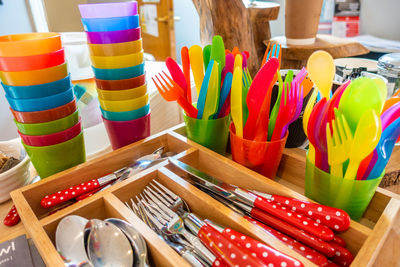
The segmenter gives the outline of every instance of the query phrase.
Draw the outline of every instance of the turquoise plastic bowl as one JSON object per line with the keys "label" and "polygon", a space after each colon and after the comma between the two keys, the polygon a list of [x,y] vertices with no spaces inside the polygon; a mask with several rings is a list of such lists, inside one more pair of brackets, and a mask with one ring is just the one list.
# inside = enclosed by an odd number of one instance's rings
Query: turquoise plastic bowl
{"label": "turquoise plastic bowl", "polygon": [[131,67],[114,69],[103,69],[92,67],[96,78],[98,79],[105,80],[118,80],[127,79],[139,76],[144,74],[145,67],[145,63],[143,62],[142,64],[136,65]]}
{"label": "turquoise plastic bowl", "polygon": [[112,121],[126,121],[133,120],[137,119],[146,115],[150,112],[150,104],[148,104],[140,108],[131,111],[119,112],[115,112],[107,111],[103,109],[100,107],[101,111],[102,114],[105,119]]}
{"label": "turquoise plastic bowl", "polygon": [[118,17],[102,18],[82,18],[82,23],[85,31],[92,32],[96,32],[115,31],[133,29],[139,27],[139,15],[135,15],[131,16]]}
{"label": "turquoise plastic bowl", "polygon": [[36,85],[28,86],[14,86],[8,85],[1,83],[7,96],[17,99],[23,99],[38,98],[45,97],[61,93],[66,91],[72,87],[71,78],[70,80],[70,73],[68,76],[60,80],[48,83]]}
{"label": "turquoise plastic bowl", "polygon": [[12,109],[22,112],[26,112],[39,111],[51,109],[64,105],[74,100],[74,96],[73,87],[68,90],[64,92],[46,97],[38,98],[22,99],[18,99],[12,98],[6,95],[7,100],[10,105]]}

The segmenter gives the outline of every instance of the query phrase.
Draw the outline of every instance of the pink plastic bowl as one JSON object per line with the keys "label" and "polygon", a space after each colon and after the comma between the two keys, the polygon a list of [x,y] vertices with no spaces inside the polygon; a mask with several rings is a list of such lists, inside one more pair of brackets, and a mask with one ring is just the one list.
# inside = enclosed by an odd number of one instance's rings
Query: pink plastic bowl
{"label": "pink plastic bowl", "polygon": [[138,40],[141,38],[141,31],[140,27],[137,28],[117,31],[95,32],[86,32],[88,43],[93,44],[101,44],[120,43],[133,41]]}
{"label": "pink plastic bowl", "polygon": [[130,16],[138,14],[137,5],[136,0],[131,2],[109,3],[88,4],[84,4],[78,5],[82,18],[104,18],[115,17]]}
{"label": "pink plastic bowl", "polygon": [[150,136],[150,112],[143,117],[134,120],[126,121],[114,121],[108,120],[103,117],[102,118],[108,134],[113,150],[115,150],[119,148],[135,142]]}
{"label": "pink plastic bowl", "polygon": [[53,134],[35,136],[22,134],[22,133],[18,131],[18,132],[22,139],[25,144],[32,146],[46,146],[55,145],[69,140],[77,136],[81,133],[81,119],[79,119],[78,123],[77,123],[73,126],[63,131],[58,132]]}

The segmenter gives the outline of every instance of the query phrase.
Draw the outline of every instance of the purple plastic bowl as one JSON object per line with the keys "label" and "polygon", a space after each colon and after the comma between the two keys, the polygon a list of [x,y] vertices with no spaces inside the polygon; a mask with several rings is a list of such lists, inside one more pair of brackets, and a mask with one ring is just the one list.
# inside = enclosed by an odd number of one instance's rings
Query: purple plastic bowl
{"label": "purple plastic bowl", "polygon": [[126,121],[114,121],[108,120],[102,117],[105,127],[113,149],[114,150],[135,142],[150,136],[150,112],[144,116],[134,120]]}
{"label": "purple plastic bowl", "polygon": [[130,16],[138,14],[137,11],[137,4],[136,0],[131,2],[110,3],[88,4],[84,4],[78,5],[82,18],[104,18],[115,17]]}
{"label": "purple plastic bowl", "polygon": [[120,43],[133,41],[137,40],[141,38],[141,31],[140,27],[137,28],[117,31],[95,32],[86,32],[88,43],[93,44],[101,44]]}

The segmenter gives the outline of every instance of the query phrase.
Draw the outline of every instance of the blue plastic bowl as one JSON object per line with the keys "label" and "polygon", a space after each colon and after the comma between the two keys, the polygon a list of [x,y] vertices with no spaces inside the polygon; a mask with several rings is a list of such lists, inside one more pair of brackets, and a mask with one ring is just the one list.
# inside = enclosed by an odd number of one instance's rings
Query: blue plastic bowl
{"label": "blue plastic bowl", "polygon": [[104,69],[96,68],[92,66],[95,76],[97,79],[106,80],[119,80],[133,78],[144,74],[145,67],[145,63],[144,62],[141,64],[130,67],[125,68],[109,69]]}
{"label": "blue plastic bowl", "polygon": [[82,18],[82,23],[85,31],[90,32],[98,32],[113,31],[126,30],[140,27],[139,26],[139,15],[134,15],[132,16],[119,17],[101,18]]}
{"label": "blue plastic bowl", "polygon": [[24,112],[40,111],[44,110],[51,109],[64,105],[74,100],[73,86],[70,89],[58,94],[40,98],[18,99],[12,98],[6,95],[7,100],[11,107],[13,109],[17,111]]}
{"label": "blue plastic bowl", "polygon": [[64,92],[69,89],[73,86],[71,82],[70,75],[60,80],[48,83],[36,85],[28,86],[14,86],[8,85],[1,83],[7,96],[16,99],[23,99],[38,98],[45,97],[57,94]]}
{"label": "blue plastic bowl", "polygon": [[138,109],[129,111],[121,112],[115,112],[107,111],[103,109],[100,107],[101,111],[102,114],[105,119],[113,121],[126,121],[133,120],[137,119],[146,115],[150,112],[150,104],[148,104]]}

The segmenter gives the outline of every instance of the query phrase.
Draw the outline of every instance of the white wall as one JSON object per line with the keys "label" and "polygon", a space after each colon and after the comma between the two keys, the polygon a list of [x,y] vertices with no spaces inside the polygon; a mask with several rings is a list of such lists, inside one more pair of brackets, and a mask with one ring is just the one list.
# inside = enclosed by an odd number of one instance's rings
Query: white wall
{"label": "white wall", "polygon": [[[3,0],[3,5],[0,5],[0,35],[3,35],[21,33],[32,32],[32,26],[29,18],[25,0]],[[11,113],[8,107],[9,107],[4,95],[4,91],[0,85],[0,141],[7,140],[17,137],[17,130],[15,125],[13,122],[13,118]]]}
{"label": "white wall", "polygon": [[175,27],[176,49],[177,61],[181,64],[181,47],[186,46],[189,48],[193,45],[200,45],[200,24],[199,17],[195,8],[193,4],[192,0],[174,0],[174,14],[176,17],[180,17],[180,21],[175,21]]}

